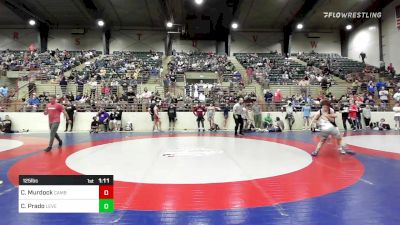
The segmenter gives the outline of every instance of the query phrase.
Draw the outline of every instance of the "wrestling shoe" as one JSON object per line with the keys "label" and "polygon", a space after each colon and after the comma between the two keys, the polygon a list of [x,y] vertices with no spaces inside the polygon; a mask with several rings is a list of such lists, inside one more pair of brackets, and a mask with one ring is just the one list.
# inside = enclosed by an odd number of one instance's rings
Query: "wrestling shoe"
{"label": "wrestling shoe", "polygon": [[318,156],[319,152],[319,150],[316,150],[314,151],[310,154],[314,157]]}

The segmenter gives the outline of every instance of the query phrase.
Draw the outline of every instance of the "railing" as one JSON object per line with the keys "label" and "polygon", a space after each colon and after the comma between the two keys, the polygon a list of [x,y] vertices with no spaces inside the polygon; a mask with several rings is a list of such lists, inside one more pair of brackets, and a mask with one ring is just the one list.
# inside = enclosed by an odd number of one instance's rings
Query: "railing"
{"label": "railing", "polygon": [[[136,99],[134,103],[130,103],[122,101],[116,103],[112,103],[98,102],[94,105],[87,103],[83,103],[75,102],[74,104],[76,107],[78,112],[98,112],[101,108],[106,109],[106,111],[111,111],[112,109],[119,108],[126,112],[147,112],[147,111],[151,103],[147,100],[140,100]],[[42,104],[35,106],[29,106],[27,103],[6,103],[0,104],[0,112],[43,112],[46,104]],[[263,112],[284,112],[287,104],[286,102],[281,102],[279,103],[274,103],[258,104]],[[198,103],[194,102],[188,103],[183,101],[179,101],[174,105],[177,107],[177,111],[184,112],[192,111],[192,110],[196,105]],[[235,103],[228,103],[228,106],[224,103],[214,103],[213,105],[220,109],[216,110],[221,111],[225,106],[229,107],[231,112]],[[166,112],[168,107],[169,107],[169,103],[165,102],[161,102],[159,105],[161,112]],[[371,111],[391,111],[387,110],[380,105],[375,105],[377,106],[371,107]],[[318,111],[320,108],[320,104],[311,104],[311,111]],[[332,104],[332,108],[337,112],[340,111],[340,104]],[[302,108],[302,104],[294,107],[294,112],[301,112]],[[253,103],[250,101],[243,104],[244,107],[251,107]],[[207,107],[210,103],[201,103]],[[362,104],[361,107],[365,107]]]}

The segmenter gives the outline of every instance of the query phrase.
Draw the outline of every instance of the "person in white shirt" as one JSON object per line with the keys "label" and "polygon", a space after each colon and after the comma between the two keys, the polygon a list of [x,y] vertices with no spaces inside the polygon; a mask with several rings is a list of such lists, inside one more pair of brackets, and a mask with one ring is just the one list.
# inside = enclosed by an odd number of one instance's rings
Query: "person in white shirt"
{"label": "person in white shirt", "polygon": [[243,98],[240,98],[236,104],[234,105],[233,110],[233,115],[235,122],[235,136],[238,135],[238,128],[239,130],[239,135],[243,135],[243,127],[244,123],[242,115],[243,115],[243,105],[242,107],[243,102]]}
{"label": "person in white shirt", "polygon": [[393,106],[393,110],[395,114],[394,113],[395,126],[395,130],[396,130],[400,129],[400,107],[399,103],[396,103],[394,107]]}
{"label": "person in white shirt", "polygon": [[393,95],[393,99],[394,98],[396,102],[400,102],[400,89],[398,89],[398,91]]}
{"label": "person in white shirt", "polygon": [[383,86],[379,92],[379,96],[381,101],[381,107],[385,112],[386,108],[388,101],[388,96],[389,94],[387,90],[385,90],[385,86],[384,88]]}

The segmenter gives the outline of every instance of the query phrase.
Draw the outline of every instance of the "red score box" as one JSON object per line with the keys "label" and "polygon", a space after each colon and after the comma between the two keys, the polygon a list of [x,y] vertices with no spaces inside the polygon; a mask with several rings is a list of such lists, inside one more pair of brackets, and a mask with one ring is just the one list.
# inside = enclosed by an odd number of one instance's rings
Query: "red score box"
{"label": "red score box", "polygon": [[99,188],[99,199],[113,199],[113,185],[100,185]]}

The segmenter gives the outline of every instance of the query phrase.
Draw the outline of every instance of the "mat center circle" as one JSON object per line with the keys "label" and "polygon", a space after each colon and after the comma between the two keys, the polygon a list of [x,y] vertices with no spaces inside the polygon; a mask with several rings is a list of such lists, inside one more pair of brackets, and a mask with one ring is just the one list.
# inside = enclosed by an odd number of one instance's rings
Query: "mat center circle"
{"label": "mat center circle", "polygon": [[297,171],[308,166],[313,161],[307,152],[295,147],[268,141],[239,138],[202,136],[204,137],[184,137],[150,138],[116,142],[90,147],[74,153],[66,159],[66,163],[69,168],[83,174],[109,174],[114,175],[114,179],[120,181],[139,183],[170,184],[195,184],[232,182],[250,180],[277,176]]}

